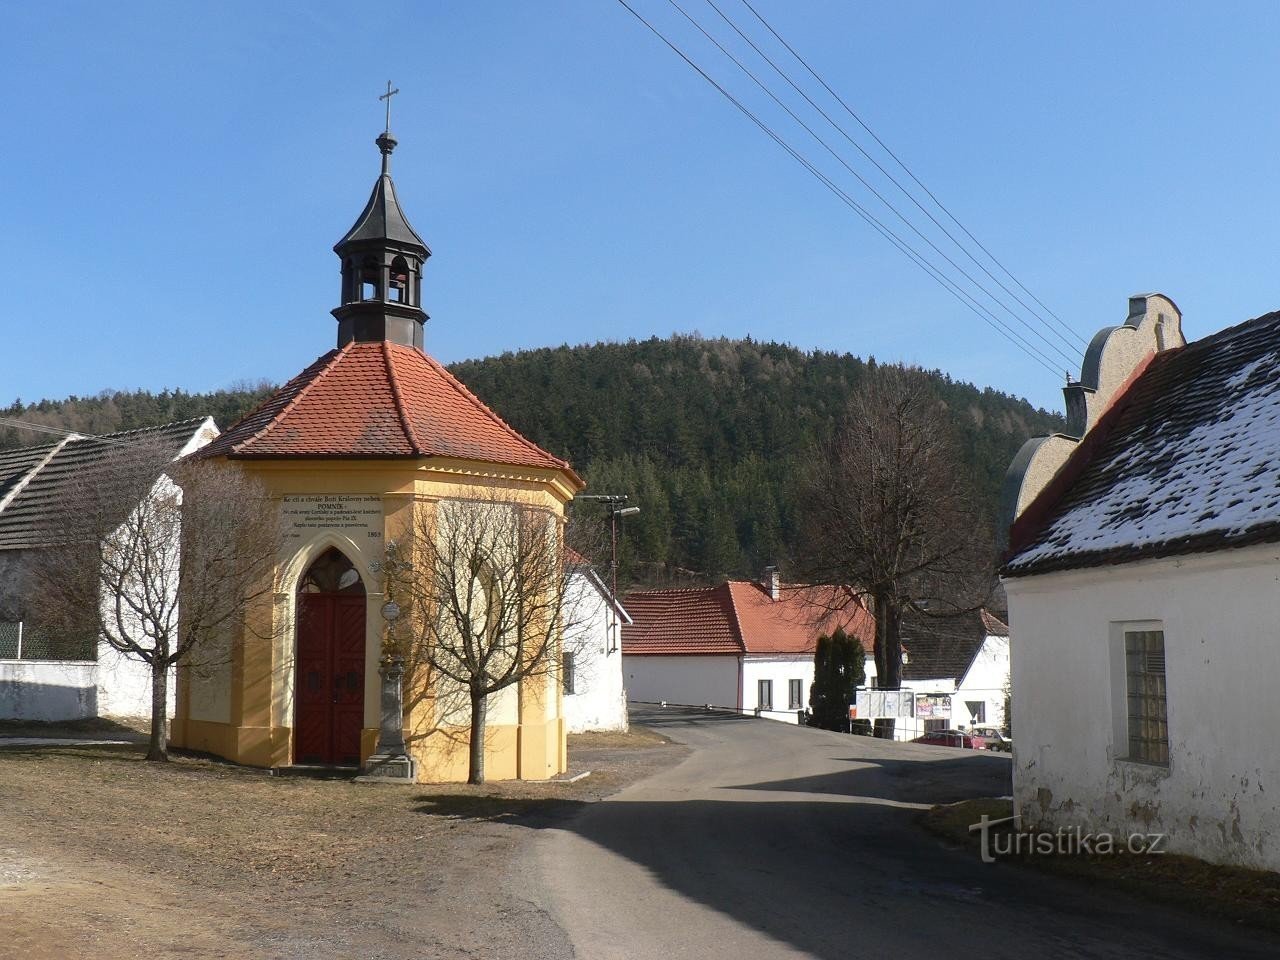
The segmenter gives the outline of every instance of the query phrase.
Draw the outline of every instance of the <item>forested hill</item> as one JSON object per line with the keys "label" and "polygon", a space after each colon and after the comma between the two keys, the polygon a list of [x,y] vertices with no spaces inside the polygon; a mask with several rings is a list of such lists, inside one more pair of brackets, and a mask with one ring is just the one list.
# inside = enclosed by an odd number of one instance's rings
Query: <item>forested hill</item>
{"label": "forested hill", "polygon": [[[591,493],[627,493],[643,512],[626,520],[626,573],[655,583],[678,571],[692,571],[712,579],[726,574],[757,577],[765,563],[784,561],[792,549],[796,523],[795,478],[813,443],[829,434],[857,384],[875,361],[829,352],[807,352],[777,343],[678,336],[666,339],[532,350],[455,364],[451,370],[522,433],[559,456],[567,457],[588,481]],[[990,515],[994,516],[1005,468],[1025,438],[1062,428],[1061,419],[1007,394],[954,381],[943,372],[933,372],[939,395],[953,413],[964,451]]]}
{"label": "forested hill", "polygon": [[[767,562],[785,561],[793,546],[796,518],[795,477],[813,443],[829,433],[856,385],[875,361],[770,343],[678,336],[674,338],[533,350],[455,364],[451,370],[518,430],[556,455],[569,459],[589,483],[591,492],[628,494],[642,513],[625,521],[624,576],[652,583],[694,574],[711,580],[725,575],[756,576]],[[208,394],[125,392],[9,406],[0,415],[88,433],[113,432],[211,413],[223,429],[262,399],[270,385],[252,384]],[[1025,437],[1058,429],[1062,420],[1007,394],[954,381],[936,371],[937,392],[953,413],[962,445],[988,509],[993,514],[1004,469]],[[0,426],[0,449],[39,442],[40,437]]]}

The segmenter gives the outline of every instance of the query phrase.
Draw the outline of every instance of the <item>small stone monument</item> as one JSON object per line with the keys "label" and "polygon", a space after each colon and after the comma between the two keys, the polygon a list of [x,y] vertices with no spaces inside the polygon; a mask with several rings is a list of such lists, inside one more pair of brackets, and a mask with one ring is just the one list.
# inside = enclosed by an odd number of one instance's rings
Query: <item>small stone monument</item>
{"label": "small stone monument", "polygon": [[[399,782],[409,784],[415,783],[415,763],[408,753],[403,731],[403,658],[395,653],[383,657],[379,669],[381,681],[379,737],[374,752],[367,761],[360,780]],[[387,625],[388,640],[401,613],[398,604],[389,598],[379,611]]]}

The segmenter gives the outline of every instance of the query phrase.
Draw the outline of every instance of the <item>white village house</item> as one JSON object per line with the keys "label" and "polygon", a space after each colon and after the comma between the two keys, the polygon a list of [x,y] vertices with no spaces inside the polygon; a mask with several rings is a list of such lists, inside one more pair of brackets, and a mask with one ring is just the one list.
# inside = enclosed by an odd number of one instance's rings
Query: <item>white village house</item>
{"label": "white village house", "polygon": [[627,613],[598,574],[580,557],[570,555],[575,565],[566,588],[566,606],[570,623],[565,632],[562,671],[564,715],[568,732],[577,733],[594,730],[626,730],[628,726],[627,701],[622,665],[622,626],[631,622]]}
{"label": "white village house", "polygon": [[715,587],[634,591],[624,600],[633,622],[623,628],[623,666],[629,699],[637,701],[718,706],[794,723],[808,706],[817,637],[841,626],[869,652],[874,639],[873,620],[851,592],[842,611],[833,614],[835,588],[780,585],[775,571],[769,571],[762,582],[730,581]]}
{"label": "white village house", "polygon": [[[932,619],[914,618],[903,621],[901,635],[904,651],[902,674],[904,689],[909,689],[915,700],[915,716],[897,719],[894,739],[908,740],[935,730],[1006,726],[1005,705],[1009,690],[1010,668],[1009,629],[1000,619],[985,610]],[[874,677],[874,659],[867,660],[868,678]]]}
{"label": "white village house", "polygon": [[[174,460],[187,455],[217,436],[218,431],[211,418],[198,418],[157,427],[97,437],[72,434],[49,444],[0,452],[0,719],[52,721],[101,716],[149,716],[151,709],[150,667],[121,654],[101,639],[52,636],[24,614],[23,561],[43,546],[47,523],[59,500],[102,457],[125,441],[148,441],[170,446]],[[174,684],[171,677],[169,713],[173,713]],[[171,485],[169,478],[161,477],[156,484]]]}
{"label": "white village house", "polygon": [[1080,382],[1066,387],[1069,424],[1065,434],[1028,441],[1011,466],[1006,483],[1007,515],[1014,518],[1004,573],[1013,649],[1014,795],[1024,826],[1072,827],[1117,834],[1162,833],[1168,850],[1218,862],[1280,871],[1280,773],[1274,742],[1280,711],[1276,687],[1280,663],[1280,313],[1271,313],[1187,345],[1176,305],[1161,295],[1132,298],[1126,322],[1097,334],[1088,350]]}

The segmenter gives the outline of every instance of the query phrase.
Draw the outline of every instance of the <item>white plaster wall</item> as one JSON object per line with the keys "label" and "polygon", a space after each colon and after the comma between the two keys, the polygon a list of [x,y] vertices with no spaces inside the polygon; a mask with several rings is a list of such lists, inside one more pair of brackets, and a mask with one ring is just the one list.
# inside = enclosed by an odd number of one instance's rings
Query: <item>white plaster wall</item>
{"label": "white plaster wall", "polygon": [[[149,664],[126,656],[104,642],[98,644],[97,701],[98,714],[104,716],[137,717],[150,717],[152,709],[151,674]],[[175,669],[169,668],[165,714],[172,719],[174,714],[176,678]]]}
{"label": "white plaster wall", "polygon": [[733,708],[738,706],[739,684],[739,663],[737,655],[694,655],[672,656],[646,655],[624,655],[622,659],[624,679],[628,698],[634,701],[656,702],[665,701],[678,704],[711,705]]}
{"label": "white plaster wall", "polygon": [[586,574],[576,572],[570,581],[566,606],[571,612],[566,617],[575,624],[566,634],[563,648],[574,655],[575,674],[574,693],[564,695],[563,706],[568,732],[575,733],[590,730],[627,730],[626,694],[623,679],[619,614]]}
{"label": "white plaster wall", "polygon": [[[963,724],[966,729],[975,725],[1004,727],[1005,690],[1009,677],[1009,637],[988,636],[965,677],[958,688],[953,701],[953,725]],[[984,701],[986,720],[980,723],[972,719],[965,705],[965,701]]]}
{"label": "white plaster wall", "polygon": [[[1167,833],[1169,850],[1210,860],[1280,870],[1280,773],[1273,742],[1280,719],[1276,682],[1280,674],[1280,549],[1271,546],[1007,580],[1011,625],[1015,803],[1025,822],[1127,833],[1154,831]],[[1167,769],[1123,760],[1123,698],[1113,695],[1116,673],[1123,671],[1123,657],[1113,658],[1112,649],[1122,623],[1158,621],[1165,634],[1170,761]]]}
{"label": "white plaster wall", "polygon": [[0,720],[14,719],[40,721],[60,721],[98,716],[97,664],[89,661],[47,661],[3,660],[0,664]]}
{"label": "white plaster wall", "polygon": [[[97,713],[104,716],[149,717],[152,711],[151,676],[150,668],[146,663],[126,656],[101,640],[98,645],[98,670],[96,676]],[[168,592],[164,603],[176,633],[178,618],[177,600],[179,551],[174,549],[165,556],[172,566],[156,577],[156,584],[164,586]],[[206,417],[174,459],[181,458],[204,446],[219,434],[212,418]],[[168,476],[161,476],[151,488],[149,497],[175,497],[181,503],[182,491]],[[175,711],[176,687],[176,670],[171,667],[168,672],[166,699],[166,715],[171,719]],[[103,596],[104,622],[111,623],[110,613],[112,598]],[[142,625],[134,624],[134,633],[141,635]],[[143,585],[139,583],[134,589],[141,592]]]}
{"label": "white plaster wall", "polygon": [[788,681],[797,679],[801,681],[801,709],[807,709],[810,688],[814,677],[814,655],[780,655],[771,657],[747,655],[743,664],[743,708],[750,712],[759,706],[759,681],[765,678],[772,681],[773,711],[762,712],[760,716],[792,723],[798,723],[797,710],[789,707]]}

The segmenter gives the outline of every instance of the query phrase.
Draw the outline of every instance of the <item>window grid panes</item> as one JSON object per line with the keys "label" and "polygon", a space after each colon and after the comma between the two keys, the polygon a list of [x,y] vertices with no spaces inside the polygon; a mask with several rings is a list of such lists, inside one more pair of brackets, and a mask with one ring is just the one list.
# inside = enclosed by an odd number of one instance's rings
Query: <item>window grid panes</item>
{"label": "window grid panes", "polygon": [[789,709],[800,709],[802,706],[802,680],[798,679],[793,679],[789,681]]}
{"label": "window grid panes", "polygon": [[1167,766],[1169,759],[1164,636],[1161,630],[1125,631],[1127,691],[1128,759]]}
{"label": "window grid panes", "polygon": [[758,683],[758,705],[761,710],[771,710],[773,705],[772,702],[772,680],[760,680]]}

